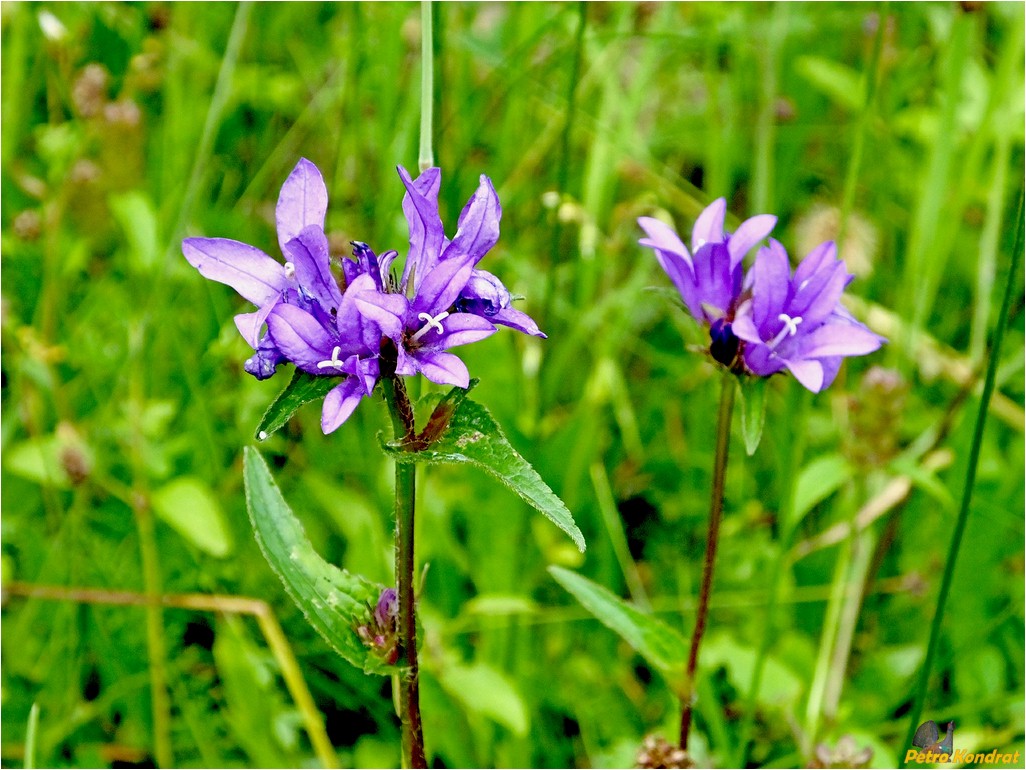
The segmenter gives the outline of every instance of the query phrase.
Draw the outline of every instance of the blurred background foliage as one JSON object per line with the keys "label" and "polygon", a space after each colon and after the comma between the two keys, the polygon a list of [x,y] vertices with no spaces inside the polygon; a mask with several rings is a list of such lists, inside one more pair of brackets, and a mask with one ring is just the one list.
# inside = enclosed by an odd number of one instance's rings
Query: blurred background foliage
{"label": "blurred background foliage", "polygon": [[[590,544],[586,555],[498,484],[468,469],[434,467],[422,474],[417,557],[429,566],[422,591],[423,707],[429,756],[442,766],[629,766],[646,733],[675,734],[678,709],[670,689],[622,641],[579,608],[544,569],[552,563],[575,569],[690,633],[703,549],[716,393],[714,366],[686,347],[701,340],[651,256],[637,246],[636,216],[663,212],[685,233],[705,202],[725,194],[733,216],[778,213],[777,236],[794,256],[843,231],[842,253],[854,273],[852,310],[892,341],[880,354],[847,362],[836,385],[815,398],[785,377],[770,382],[765,438],[755,457],[745,458],[736,432],[719,566],[701,669],[694,752],[715,766],[735,762],[744,720],[751,720],[753,766],[824,765],[846,733],[882,767],[897,763],[965,470],[983,363],[1012,244],[1023,169],[1023,6],[1017,3],[436,4],[436,162],[443,168],[442,215],[450,229],[481,172],[494,179],[504,207],[503,236],[483,267],[500,274],[549,336],[545,342],[504,331],[460,353],[482,382],[476,394],[574,513]],[[21,766],[30,705],[39,703],[38,764],[69,766],[314,766],[318,760],[261,611],[279,620],[341,763],[363,767],[398,764],[398,731],[387,682],[339,662],[291,604],[254,544],[242,496],[241,450],[288,374],[259,383],[241,371],[248,350],[230,319],[245,304],[228,288],[202,280],[179,254],[184,235],[232,236],[277,255],[272,212],[280,184],[301,155],[322,168],[331,194],[327,225],[336,257],[356,238],[383,250],[406,244],[395,164],[416,165],[420,21],[418,4],[3,3],[2,10],[2,428],[3,578],[2,763]],[[1014,303],[968,526],[923,718],[957,722],[956,747],[1023,749],[1023,297]],[[388,422],[382,405],[368,402],[336,435],[322,437],[314,404],[261,448],[323,556],[378,581],[391,582],[390,468],[375,444]],[[143,607],[146,595],[217,595],[161,609]],[[767,661],[758,699],[747,700],[759,650]],[[44,585],[66,592],[29,598]]]}

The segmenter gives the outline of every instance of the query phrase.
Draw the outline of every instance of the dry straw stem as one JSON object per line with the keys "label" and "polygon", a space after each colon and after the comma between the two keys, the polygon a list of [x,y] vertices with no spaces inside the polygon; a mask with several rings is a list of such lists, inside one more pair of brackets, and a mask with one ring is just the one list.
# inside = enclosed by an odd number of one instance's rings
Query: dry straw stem
{"label": "dry straw stem", "polygon": [[[923,375],[929,378],[941,375],[961,388],[975,382],[976,391],[982,390],[983,385],[982,378],[968,357],[960,355],[922,330],[915,337],[913,349],[905,352],[916,362]],[[876,332],[888,337],[896,344],[903,344],[905,336],[903,328],[908,324],[895,313],[879,305],[855,296],[846,296],[845,300],[852,311]],[[989,409],[994,415],[1016,431],[1023,432],[1026,427],[1026,416],[1022,407],[1000,393],[994,392]]]}
{"label": "dry straw stem", "polygon": [[[912,491],[913,481],[910,476],[901,475],[894,478],[875,496],[871,499],[858,511],[853,522],[841,522],[829,528],[823,532],[796,545],[793,552],[796,560],[803,558],[813,552],[844,541],[852,535],[864,531],[878,519],[905,501]],[[926,456],[921,465],[922,470],[932,473],[950,466],[955,456],[950,449],[941,449],[933,452]]]}
{"label": "dry straw stem", "polygon": [[[161,604],[165,607],[254,616],[268,645],[278,664],[291,697],[302,714],[304,724],[319,760],[325,768],[339,768],[338,760],[326,732],[323,721],[301,672],[298,662],[271,607],[262,600],[238,596],[203,594],[175,594],[161,596]],[[0,600],[5,604],[11,596],[57,601],[69,601],[78,603],[146,607],[149,603],[148,597],[141,593],[100,589],[42,585],[19,582],[11,582],[3,586]]]}

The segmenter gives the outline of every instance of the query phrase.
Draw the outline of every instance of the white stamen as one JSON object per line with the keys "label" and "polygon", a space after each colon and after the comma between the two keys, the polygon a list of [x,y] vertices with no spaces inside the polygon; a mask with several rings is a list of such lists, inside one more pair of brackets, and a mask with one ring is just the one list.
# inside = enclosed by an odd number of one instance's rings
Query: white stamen
{"label": "white stamen", "polygon": [[778,314],[778,319],[784,323],[784,327],[780,331],[768,344],[769,350],[774,350],[787,336],[794,336],[797,332],[797,327],[803,320],[801,316],[791,317],[785,313]]}
{"label": "white stamen", "polygon": [[292,280],[295,276],[295,267],[292,262],[286,261],[284,264],[284,271],[287,279]]}
{"label": "white stamen", "polygon": [[262,441],[267,439],[269,434],[265,431],[261,430],[258,434],[257,436],[258,440]]}
{"label": "white stamen", "polygon": [[441,321],[449,316],[448,311],[444,311],[438,315],[433,317],[429,313],[423,312],[419,314],[418,319],[425,321],[425,325],[411,337],[411,341],[415,342],[421,339],[430,329],[436,329],[439,334],[445,333]]}
{"label": "white stamen", "polygon": [[333,350],[331,360],[322,361],[317,363],[317,369],[332,368],[341,368],[344,362],[338,359],[339,354],[341,349],[340,346],[335,346]]}

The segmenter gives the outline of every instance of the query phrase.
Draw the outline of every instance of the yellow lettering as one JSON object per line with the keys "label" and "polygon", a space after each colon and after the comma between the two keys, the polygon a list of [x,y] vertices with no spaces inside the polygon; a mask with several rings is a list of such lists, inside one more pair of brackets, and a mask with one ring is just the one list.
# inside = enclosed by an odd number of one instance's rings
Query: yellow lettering
{"label": "yellow lettering", "polygon": [[915,749],[909,749],[906,753],[904,761],[906,763],[910,762],[914,760],[919,761],[915,759],[918,753]]}

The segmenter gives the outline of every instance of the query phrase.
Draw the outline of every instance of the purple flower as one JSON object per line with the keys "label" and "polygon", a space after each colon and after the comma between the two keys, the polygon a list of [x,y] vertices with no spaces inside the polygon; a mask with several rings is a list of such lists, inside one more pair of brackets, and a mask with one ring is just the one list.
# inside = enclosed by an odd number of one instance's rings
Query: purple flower
{"label": "purple flower", "polygon": [[[259,308],[254,312],[235,316],[236,327],[256,352],[245,364],[245,370],[262,380],[272,376],[278,364],[288,360],[302,370],[315,375],[345,375],[345,379],[325,396],[321,422],[324,433],[332,432],[347,419],[362,398],[371,393],[379,375],[380,330],[356,309],[355,294],[381,286],[380,275],[370,269],[372,253],[355,264],[368,267],[354,276],[344,295],[331,271],[329,249],[324,227],[328,198],[323,178],[314,164],[302,158],[282,186],[276,209],[276,221],[279,244],[286,261],[282,264],[251,245],[224,238],[187,238],[183,243],[183,256],[206,277],[228,285]],[[265,323],[268,331],[260,336]]]}
{"label": "purple flower", "polygon": [[[648,237],[640,240],[640,244],[654,249],[658,261],[677,289],[689,313],[700,322],[711,325],[718,320],[731,318],[742,289],[743,258],[748,251],[771,232],[778,219],[771,215],[758,215],[743,222],[732,235],[723,230],[726,208],[725,198],[719,198],[702,211],[693,228],[690,252],[671,227],[654,218],[642,217],[637,220]],[[722,333],[729,334],[729,323]]]}
{"label": "purple flower", "polygon": [[398,596],[396,590],[392,588],[386,588],[381,593],[377,604],[374,611],[374,618],[380,627],[387,628],[394,625],[398,616],[399,607],[398,602]]}
{"label": "purple flower", "polygon": [[816,248],[799,264],[792,277],[787,253],[779,243],[771,239],[769,246],[759,249],[747,282],[752,293],[740,303],[732,323],[732,331],[743,343],[743,361],[748,370],[757,376],[768,376],[786,368],[810,391],[819,392],[833,382],[844,357],[867,354],[878,349],[884,340],[852,317],[839,301],[844,289],[854,277],[847,273],[844,263],[837,259],[835,243],[829,241]]}
{"label": "purple flower", "polygon": [[453,240],[447,240],[439,215],[437,199],[440,182],[440,169],[431,167],[414,180],[403,167],[397,169],[407,191],[402,205],[410,230],[410,248],[400,280],[394,286],[384,279],[374,288],[356,293],[355,302],[363,316],[377,325],[395,346],[395,374],[412,375],[420,372],[435,383],[468,387],[470,375],[464,363],[448,349],[483,339],[496,331],[495,324],[506,325],[532,335],[544,337],[530,317],[510,306],[511,295],[497,277],[475,267],[498,240],[501,208],[491,180],[482,175],[479,186],[462,211]]}
{"label": "purple flower", "polygon": [[399,612],[398,597],[396,590],[392,588],[386,588],[381,591],[378,601],[371,614],[370,622],[356,626],[355,631],[363,643],[367,647],[388,664],[394,664],[398,658],[397,637],[398,616]]}

